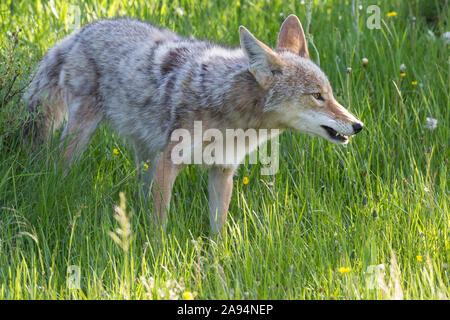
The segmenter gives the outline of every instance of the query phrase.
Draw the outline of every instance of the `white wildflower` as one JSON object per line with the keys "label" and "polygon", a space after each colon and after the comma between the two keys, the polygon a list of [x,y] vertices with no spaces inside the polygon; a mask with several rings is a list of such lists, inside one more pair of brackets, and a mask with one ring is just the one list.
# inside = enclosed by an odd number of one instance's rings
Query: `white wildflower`
{"label": "white wildflower", "polygon": [[185,15],[184,14],[184,12],[182,8],[178,7],[176,10],[177,13],[181,16]]}
{"label": "white wildflower", "polygon": [[433,130],[437,128],[437,126],[438,120],[433,118],[427,117],[426,120],[425,128],[430,129],[428,130]]}
{"label": "white wildflower", "polygon": [[450,31],[446,31],[448,32],[445,32],[442,36],[448,46],[449,42],[450,44]]}
{"label": "white wildflower", "polygon": [[432,30],[428,30],[428,31],[426,35],[427,39],[431,41],[433,41],[437,38],[436,37]]}

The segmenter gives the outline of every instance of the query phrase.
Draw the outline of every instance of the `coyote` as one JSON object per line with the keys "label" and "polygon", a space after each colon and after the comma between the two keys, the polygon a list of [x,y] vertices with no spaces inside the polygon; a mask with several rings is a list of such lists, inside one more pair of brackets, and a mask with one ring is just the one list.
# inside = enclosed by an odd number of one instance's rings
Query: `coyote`
{"label": "coyote", "polygon": [[[228,128],[235,129],[290,129],[322,137],[333,143],[346,144],[350,136],[361,131],[364,125],[335,100],[330,83],[319,67],[310,60],[305,35],[299,19],[291,14],[282,24],[275,51],[262,43],[243,26],[239,28],[240,48],[231,49],[205,41],[186,39],[168,30],[134,19],[100,20],[87,25],[49,49],[43,58],[28,91],[24,97],[31,112],[40,110],[38,128],[40,138],[46,137],[61,124],[65,122],[60,144],[62,158],[69,167],[75,157],[79,155],[102,120],[108,121],[114,129],[134,143],[138,164],[147,162],[149,167],[141,173],[148,192],[152,189],[155,209],[153,216],[157,225],[164,228],[170,204],[172,186],[183,165],[172,163],[171,152],[175,144],[170,135],[177,129],[193,131],[194,123],[200,121],[204,129],[213,128],[223,132]],[[258,146],[246,145],[234,164],[209,164],[209,202],[212,235],[218,234],[225,222],[232,191],[233,173],[246,154]],[[205,148],[204,144],[191,145],[192,149]]]}

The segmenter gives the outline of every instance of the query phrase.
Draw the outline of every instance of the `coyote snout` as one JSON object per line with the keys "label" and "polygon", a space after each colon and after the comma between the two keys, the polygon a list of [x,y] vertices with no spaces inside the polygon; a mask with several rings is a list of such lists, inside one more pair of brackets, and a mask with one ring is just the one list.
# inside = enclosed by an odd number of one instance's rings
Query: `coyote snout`
{"label": "coyote snout", "polygon": [[354,135],[360,132],[363,127],[363,123],[357,119],[349,112],[342,106],[333,99],[325,106],[328,116],[331,118],[325,123],[320,124],[320,126],[325,132],[325,136],[321,135],[331,142],[344,144],[348,142],[348,136]]}
{"label": "coyote snout", "polygon": [[302,111],[295,114],[290,113],[286,116],[290,117],[290,127],[298,131],[304,132],[312,136],[319,136],[333,143],[340,144],[345,144],[349,142],[349,137],[358,133],[363,129],[363,123],[355,117],[336,101],[334,99],[331,93],[316,93],[302,100],[308,100],[302,105],[292,107],[295,109],[301,109]]}
{"label": "coyote snout", "polygon": [[326,115],[327,119],[319,119],[317,123],[322,130],[320,135],[332,143],[336,143],[345,144],[349,141],[348,137],[356,134],[360,132],[363,128],[363,123],[357,119],[349,112],[345,108],[335,101],[331,101],[326,107]]}

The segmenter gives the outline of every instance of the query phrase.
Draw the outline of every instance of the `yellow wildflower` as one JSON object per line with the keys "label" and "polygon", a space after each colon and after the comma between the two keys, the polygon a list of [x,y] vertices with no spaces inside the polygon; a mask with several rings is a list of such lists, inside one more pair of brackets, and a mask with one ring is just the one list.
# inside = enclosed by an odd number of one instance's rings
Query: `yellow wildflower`
{"label": "yellow wildflower", "polygon": [[143,166],[146,170],[147,169],[149,168],[149,165],[146,163],[144,163]]}
{"label": "yellow wildflower", "polygon": [[393,11],[388,13],[387,14],[387,18],[389,18],[397,16],[397,12]]}
{"label": "yellow wildflower", "polygon": [[248,177],[244,177],[243,179],[243,183],[244,185],[248,184],[249,180]]}
{"label": "yellow wildflower", "polygon": [[417,255],[416,258],[418,262],[422,262],[423,261],[423,257],[421,255]]}
{"label": "yellow wildflower", "polygon": [[414,86],[415,86],[419,83],[417,81],[413,81],[410,83]]}
{"label": "yellow wildflower", "polygon": [[187,291],[183,293],[183,298],[186,300],[193,300],[193,298],[194,298],[192,293],[188,291]]}
{"label": "yellow wildflower", "polygon": [[403,72],[401,73],[400,74],[401,77],[405,77],[406,75],[407,74]]}
{"label": "yellow wildflower", "polygon": [[113,154],[118,155],[119,153],[118,149],[116,148],[113,149]]}
{"label": "yellow wildflower", "polygon": [[348,267],[342,267],[337,270],[342,274],[345,274],[350,272],[350,268]]}

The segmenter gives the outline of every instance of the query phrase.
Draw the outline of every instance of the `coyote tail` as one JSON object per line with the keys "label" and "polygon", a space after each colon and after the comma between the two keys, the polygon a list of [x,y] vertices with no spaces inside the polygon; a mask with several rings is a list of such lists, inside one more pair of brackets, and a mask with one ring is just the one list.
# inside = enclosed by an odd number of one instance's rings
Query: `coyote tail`
{"label": "coyote tail", "polygon": [[45,55],[40,63],[28,90],[24,95],[24,99],[27,105],[30,116],[25,126],[25,134],[27,137],[31,136],[34,143],[38,141],[42,142],[46,140],[54,130],[62,124],[66,117],[67,112],[64,101],[64,95],[63,88],[59,86],[59,79],[64,59],[64,53],[62,49],[64,42],[50,49]]}

